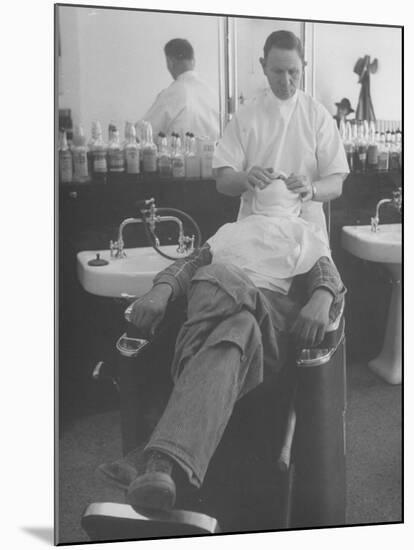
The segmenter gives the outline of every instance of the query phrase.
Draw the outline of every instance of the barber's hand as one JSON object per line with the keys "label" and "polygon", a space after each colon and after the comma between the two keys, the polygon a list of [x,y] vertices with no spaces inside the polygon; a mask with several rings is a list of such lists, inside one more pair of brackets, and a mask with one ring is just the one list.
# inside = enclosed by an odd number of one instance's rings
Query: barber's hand
{"label": "barber's hand", "polygon": [[308,201],[312,199],[313,191],[311,183],[308,177],[304,175],[291,174],[286,180],[285,182],[288,189],[293,192],[299,194],[304,202]]}
{"label": "barber's hand", "polygon": [[263,189],[269,185],[275,178],[272,168],[264,169],[258,166],[253,166],[250,170],[247,175],[247,182],[251,189],[257,188]]}
{"label": "barber's hand", "polygon": [[170,285],[166,284],[157,284],[146,294],[138,299],[132,304],[130,318],[130,322],[138,328],[139,332],[138,336],[142,338],[149,339],[153,338],[155,332],[165,315],[172,289]]}
{"label": "barber's hand", "polygon": [[327,290],[322,288],[315,290],[307,304],[302,308],[290,329],[291,334],[293,334],[299,346],[304,347],[309,347],[316,346],[322,342],[329,323],[329,312],[333,299],[333,295]]}

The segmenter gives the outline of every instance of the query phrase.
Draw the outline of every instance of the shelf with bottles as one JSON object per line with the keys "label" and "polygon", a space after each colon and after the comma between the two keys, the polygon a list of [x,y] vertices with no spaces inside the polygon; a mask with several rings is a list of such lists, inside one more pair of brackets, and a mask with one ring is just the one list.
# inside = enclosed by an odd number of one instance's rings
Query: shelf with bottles
{"label": "shelf with bottles", "polygon": [[141,121],[134,125],[126,121],[124,140],[121,140],[117,124],[110,123],[108,129],[108,142],[104,142],[101,124],[97,122],[92,123],[91,138],[87,144],[82,126],[75,127],[72,141],[68,140],[67,132],[63,129],[60,134],[59,149],[59,181],[62,185],[85,184],[97,184],[117,182],[134,182],[138,184],[151,178],[157,178],[164,181],[179,180],[212,180],[212,162],[215,144],[211,139],[196,137],[191,131],[183,135],[173,132],[170,137],[161,131],[154,142],[151,124],[145,121]]}
{"label": "shelf with bottles", "polygon": [[341,120],[339,130],[347,158],[349,167],[352,173],[383,173],[400,171],[402,167],[402,134],[399,123],[387,126],[371,121],[363,120],[347,121]]}

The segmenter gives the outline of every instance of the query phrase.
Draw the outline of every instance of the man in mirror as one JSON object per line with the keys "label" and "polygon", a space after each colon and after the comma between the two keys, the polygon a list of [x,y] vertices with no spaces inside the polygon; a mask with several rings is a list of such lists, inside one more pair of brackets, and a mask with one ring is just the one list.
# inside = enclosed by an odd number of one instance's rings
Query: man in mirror
{"label": "man in mirror", "polygon": [[164,48],[168,70],[174,80],[169,87],[159,93],[155,101],[143,118],[151,123],[155,135],[161,132],[167,135],[174,131],[180,133],[192,132],[195,136],[206,137],[215,140],[219,137],[219,115],[217,107],[217,95],[198,75],[195,70],[195,57],[192,45],[185,39],[177,38],[169,41]]}

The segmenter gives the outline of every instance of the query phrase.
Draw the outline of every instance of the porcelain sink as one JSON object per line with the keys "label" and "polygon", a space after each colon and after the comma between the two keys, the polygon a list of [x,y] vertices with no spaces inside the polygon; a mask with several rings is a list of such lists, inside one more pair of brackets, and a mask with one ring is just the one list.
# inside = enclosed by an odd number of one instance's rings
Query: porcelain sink
{"label": "porcelain sink", "polygon": [[[81,284],[86,291],[98,296],[115,297],[120,297],[124,294],[138,297],[150,290],[154,276],[160,271],[172,263],[172,261],[161,256],[151,247],[125,249],[126,258],[111,258],[109,250],[94,250],[78,252],[77,263],[78,277]],[[162,252],[177,258],[177,245],[162,246]],[[96,259],[98,253],[101,260],[108,261],[106,265],[93,266],[87,265],[89,261]]]}
{"label": "porcelain sink", "polygon": [[385,263],[401,264],[402,248],[402,238],[401,223],[396,224],[379,224],[377,232],[373,232],[370,226],[344,226],[342,229],[342,245],[347,251],[360,258],[371,261]]}
{"label": "porcelain sink", "polygon": [[387,321],[382,348],[378,356],[368,362],[369,368],[386,382],[393,384],[400,384],[402,380],[402,301],[401,282],[402,260],[402,231],[401,224],[379,224],[377,232],[371,232],[371,226],[346,226],[342,228],[342,245],[349,252],[362,259],[382,263],[389,271],[392,289]]}

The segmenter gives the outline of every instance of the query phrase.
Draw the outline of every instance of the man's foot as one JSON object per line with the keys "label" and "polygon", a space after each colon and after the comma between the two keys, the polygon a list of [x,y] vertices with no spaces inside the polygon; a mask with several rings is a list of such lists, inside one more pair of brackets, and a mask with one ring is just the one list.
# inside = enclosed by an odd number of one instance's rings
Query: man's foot
{"label": "man's foot", "polygon": [[171,510],[174,506],[176,498],[176,488],[175,483],[172,477],[172,473],[174,462],[170,457],[163,453],[156,451],[151,451],[149,454],[145,472],[137,477],[130,485],[128,489],[127,498],[128,503],[138,512],[163,512]]}

